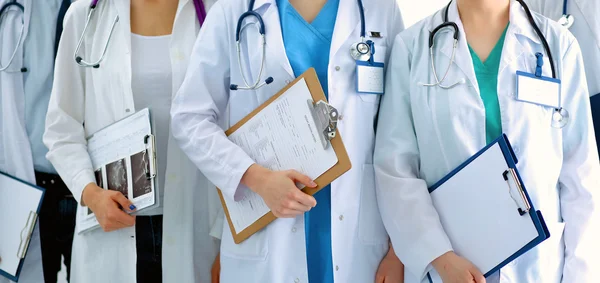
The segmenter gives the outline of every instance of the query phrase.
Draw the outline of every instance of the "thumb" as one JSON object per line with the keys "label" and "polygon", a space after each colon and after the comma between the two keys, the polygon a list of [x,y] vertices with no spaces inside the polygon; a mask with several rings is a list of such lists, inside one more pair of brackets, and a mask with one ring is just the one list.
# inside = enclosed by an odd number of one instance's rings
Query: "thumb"
{"label": "thumb", "polygon": [[111,196],[112,200],[116,202],[122,207],[126,210],[132,212],[136,209],[135,205],[121,193],[119,192],[115,194],[114,194]]}
{"label": "thumb", "polygon": [[477,267],[471,265],[470,272],[474,279],[476,283],[486,283],[486,280],[483,274],[479,271]]}
{"label": "thumb", "polygon": [[287,175],[287,176],[293,180],[302,184],[308,187],[313,188],[317,186],[317,184],[310,178],[309,177],[294,170],[290,170]]}

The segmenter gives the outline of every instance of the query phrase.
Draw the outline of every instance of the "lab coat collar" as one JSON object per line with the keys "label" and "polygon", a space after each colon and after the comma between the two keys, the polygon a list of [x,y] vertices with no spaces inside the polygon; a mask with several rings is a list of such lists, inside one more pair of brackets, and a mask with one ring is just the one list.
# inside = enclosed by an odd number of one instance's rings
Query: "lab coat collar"
{"label": "lab coat collar", "polygon": [[575,2],[578,7],[583,15],[585,19],[575,19],[575,21],[585,21],[586,24],[588,24],[594,36],[594,41],[597,47],[600,48],[600,18],[597,14],[598,10],[598,4],[597,0],[595,1],[591,1],[575,0]]}
{"label": "lab coat collar", "polygon": [[[448,14],[448,21],[456,23],[459,30],[458,43],[456,48],[455,63],[463,72],[469,82],[474,86],[478,94],[479,92],[478,85],[470,53],[463,26],[458,13],[457,1],[452,1],[449,7]],[[435,57],[435,44],[443,44],[440,48],[441,53],[445,55],[450,59],[454,48],[453,31],[452,29],[443,29],[439,31],[434,40],[434,59]],[[434,20],[431,29],[432,30],[443,22],[446,6],[439,13],[439,19]]]}
{"label": "lab coat collar", "polygon": [[[360,24],[361,19],[358,4],[356,0],[340,0],[334,30],[330,51],[330,58],[342,47],[346,40]],[[364,4],[364,2],[370,3],[368,1],[363,1],[363,5],[365,14],[365,21],[367,16],[367,8]],[[358,42],[361,40],[358,36],[354,41]]]}
{"label": "lab coat collar", "polygon": [[256,0],[253,9],[254,11],[259,10],[263,7],[263,6],[268,5],[276,7],[276,1],[274,0]]}
{"label": "lab coat collar", "polygon": [[295,77],[293,71],[286,54],[282,34],[280,19],[275,0],[256,0],[253,11],[259,13],[263,18],[265,29],[266,45],[268,57],[266,60],[268,65],[271,63],[269,59],[273,56],[275,62],[279,63],[292,79]]}
{"label": "lab coat collar", "polygon": [[112,4],[116,7],[119,18],[119,23],[116,24],[122,32],[117,36],[122,36],[125,43],[125,51],[128,55],[130,53],[131,45],[131,36],[130,13],[130,5],[131,7],[130,1],[112,0]]}
{"label": "lab coat collar", "polygon": [[[511,1],[510,6],[509,25],[505,39],[500,70],[521,56],[524,48],[515,35],[521,35],[538,44],[542,42],[529,22],[524,8],[517,1]],[[457,1],[452,1],[448,13],[448,20],[456,23],[459,29],[459,39],[455,59],[457,65],[459,66],[473,86],[478,90],[478,85],[463,26],[458,12]],[[444,33],[438,36],[435,42],[438,43],[442,42],[441,52],[450,58],[452,54],[453,45],[452,32],[442,32]],[[440,13],[440,19],[443,19],[445,10],[443,8]]]}
{"label": "lab coat collar", "polygon": [[[538,44],[541,44],[541,40],[535,31],[532,25],[529,21],[525,10],[519,3],[515,1],[511,1],[510,6],[510,28],[513,33],[521,35]],[[539,21],[535,23],[541,28],[541,24]],[[546,31],[541,30],[543,34]],[[535,20],[535,14],[534,17]]]}

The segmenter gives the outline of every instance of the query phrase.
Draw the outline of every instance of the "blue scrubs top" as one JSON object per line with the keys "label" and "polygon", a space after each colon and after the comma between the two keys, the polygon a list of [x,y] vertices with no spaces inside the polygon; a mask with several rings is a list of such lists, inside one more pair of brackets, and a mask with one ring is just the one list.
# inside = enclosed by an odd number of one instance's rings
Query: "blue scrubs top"
{"label": "blue scrubs top", "polygon": [[[295,76],[299,76],[311,67],[315,69],[326,96],[328,95],[328,69],[330,48],[339,4],[339,0],[328,0],[312,23],[308,23],[287,0],[277,0],[277,4],[281,21],[283,39],[286,53]],[[327,186],[315,195],[317,206],[305,214],[305,225],[308,277],[310,283],[333,283],[333,271],[331,237],[331,187]]]}

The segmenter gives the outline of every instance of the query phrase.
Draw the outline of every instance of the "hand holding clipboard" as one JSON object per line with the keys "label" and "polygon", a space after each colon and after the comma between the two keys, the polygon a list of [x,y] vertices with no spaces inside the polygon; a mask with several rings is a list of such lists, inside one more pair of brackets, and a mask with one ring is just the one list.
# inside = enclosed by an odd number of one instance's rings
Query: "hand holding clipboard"
{"label": "hand holding clipboard", "polygon": [[272,171],[257,164],[253,164],[247,171],[242,178],[242,183],[249,187],[252,191],[260,195],[276,217],[281,218],[293,218],[306,212],[317,205],[314,197],[301,191],[296,185],[297,182],[309,188],[314,188],[318,185],[307,176],[294,170],[280,171]]}
{"label": "hand holding clipboard", "polygon": [[[332,182],[351,168],[350,160],[337,129],[338,110],[328,104],[314,69],[309,69],[304,73],[228,130],[226,134],[230,140],[244,150],[257,163],[251,167],[242,178],[241,184],[237,189],[235,200],[224,197],[219,189],[219,194],[235,243],[240,243],[275,220],[277,216],[290,217],[300,214],[317,204],[312,195]],[[304,188],[298,188],[295,184],[303,184]]]}

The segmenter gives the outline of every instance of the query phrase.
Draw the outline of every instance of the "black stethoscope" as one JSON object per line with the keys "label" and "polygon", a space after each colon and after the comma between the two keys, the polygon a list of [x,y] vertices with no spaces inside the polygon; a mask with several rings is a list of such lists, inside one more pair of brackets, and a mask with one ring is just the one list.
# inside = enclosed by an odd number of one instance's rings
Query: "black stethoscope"
{"label": "black stethoscope", "polygon": [[[255,90],[272,83],[274,81],[273,77],[269,77],[262,82],[261,79],[265,68],[266,50],[265,25],[261,15],[253,10],[254,6],[255,0],[250,0],[248,10],[241,15],[238,20],[236,30],[236,48],[238,60],[238,64],[241,76],[244,83],[244,87],[234,83],[230,85],[230,90],[234,91],[239,90]],[[260,69],[256,80],[249,83],[249,81],[245,75],[242,61],[241,50],[241,40],[243,31],[250,25],[255,26],[258,30],[261,40],[262,56]],[[369,40],[365,41],[366,30],[365,23],[364,7],[362,1],[363,0],[357,0],[361,19],[361,41],[351,45],[350,54],[355,60],[367,61],[371,58],[373,49],[373,42]],[[244,25],[243,22],[247,17],[253,17],[258,20],[254,23],[249,23]]]}
{"label": "black stethoscope", "polygon": [[558,21],[562,26],[568,29],[573,25],[574,21],[575,20],[573,15],[569,14],[568,13],[568,7],[567,9],[568,0],[564,0],[563,3],[563,10],[561,18]]}
{"label": "black stethoscope", "polygon": [[[446,7],[443,20],[444,22],[431,31],[429,37],[429,50],[431,62],[431,66],[436,82],[425,84],[420,82],[420,85],[429,87],[438,86],[444,89],[448,89],[458,85],[464,83],[464,79],[457,82],[451,85],[442,85],[447,76],[451,66],[454,62],[455,55],[458,44],[459,29],[457,24],[448,20],[449,9],[452,2],[451,0]],[[435,67],[434,60],[433,49],[437,32],[446,27],[452,28],[454,41],[453,46],[453,50],[450,62],[443,77],[439,81]],[[557,79],[553,56],[546,38],[540,30],[534,19],[528,6],[521,0],[515,0],[524,8],[529,22],[541,40],[546,53],[549,59],[552,73],[552,78]],[[562,128],[569,122],[569,115],[568,111],[560,106],[560,100],[559,102],[559,106],[555,108],[552,117],[551,125],[555,128]]]}
{"label": "black stethoscope", "polygon": [[[18,50],[21,45],[22,45],[25,28],[24,18],[25,16],[24,12],[25,12],[23,5],[19,4],[16,0],[11,0],[0,8],[0,27],[4,17],[7,13],[12,11],[15,12],[19,12],[22,16],[22,23],[19,35],[18,40],[6,66],[3,66],[0,61],[0,72],[4,72],[4,71],[12,73],[15,72],[27,72],[27,68],[22,67],[18,70],[8,70],[15,58]],[[17,9],[10,9],[15,8]]]}

